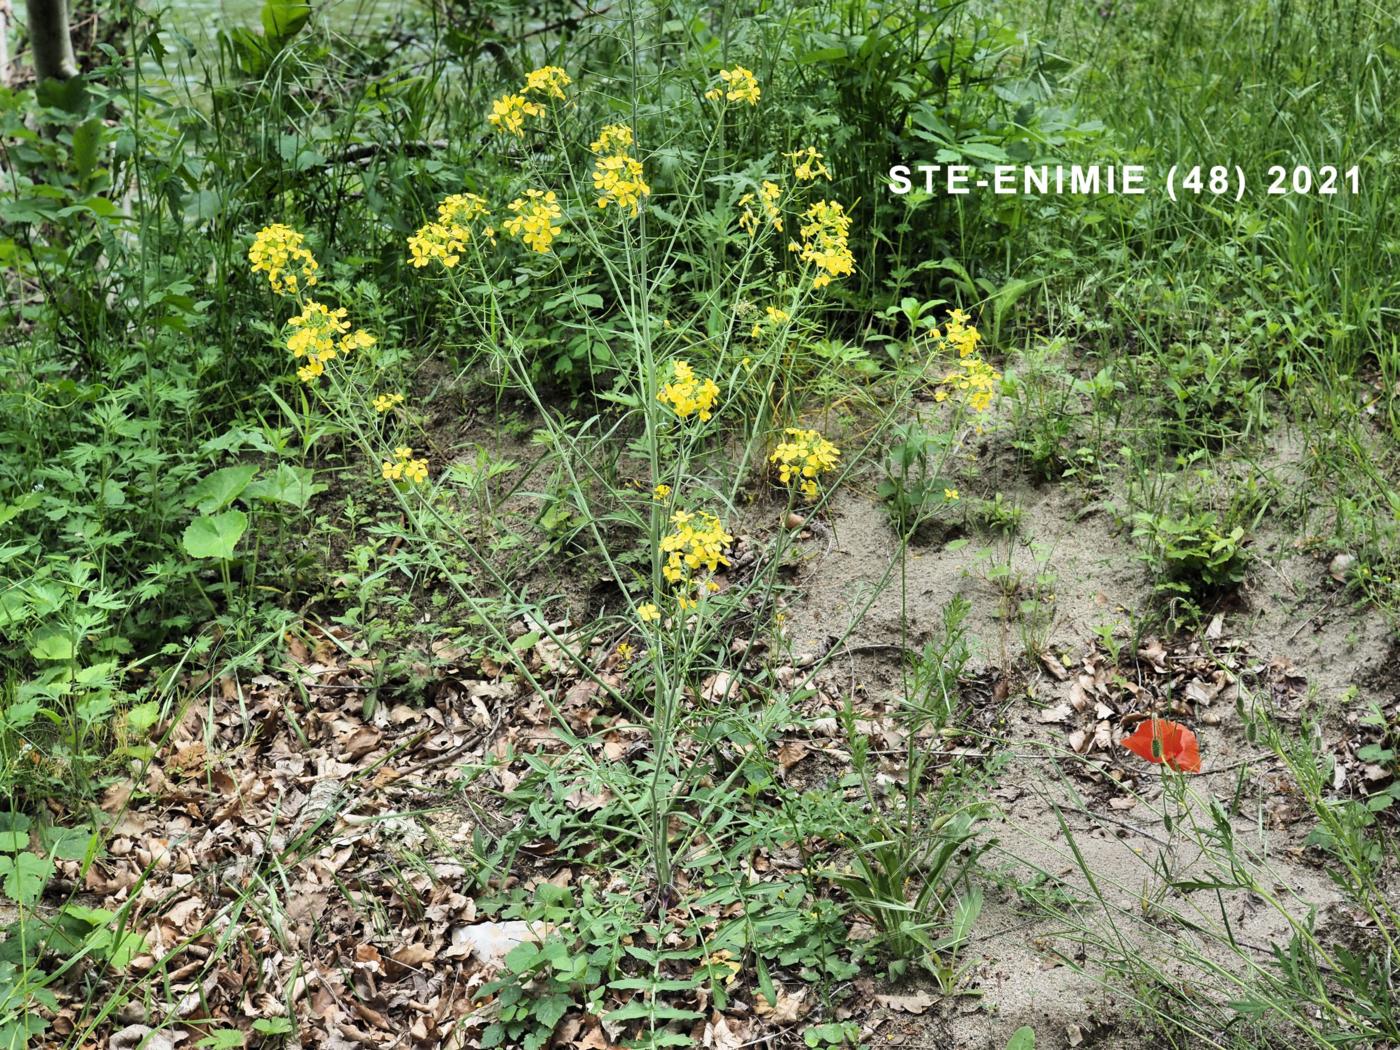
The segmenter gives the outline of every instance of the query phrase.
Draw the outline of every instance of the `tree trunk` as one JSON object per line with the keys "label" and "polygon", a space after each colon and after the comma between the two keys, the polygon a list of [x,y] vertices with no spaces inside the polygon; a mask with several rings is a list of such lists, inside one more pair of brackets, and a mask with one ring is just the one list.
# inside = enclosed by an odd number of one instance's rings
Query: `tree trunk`
{"label": "tree trunk", "polygon": [[65,80],[76,76],[78,72],[69,29],[67,0],[27,0],[28,26],[36,78],[41,81],[50,78]]}

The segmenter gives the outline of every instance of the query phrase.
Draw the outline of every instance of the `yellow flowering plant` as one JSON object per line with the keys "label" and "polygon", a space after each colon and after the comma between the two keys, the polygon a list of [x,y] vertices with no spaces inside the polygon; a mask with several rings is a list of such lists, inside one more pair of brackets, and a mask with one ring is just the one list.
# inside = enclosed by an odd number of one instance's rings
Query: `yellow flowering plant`
{"label": "yellow flowering plant", "polygon": [[970,357],[960,362],[958,367],[946,373],[939,382],[935,397],[935,401],[942,402],[957,394],[974,413],[983,413],[987,411],[998,390],[1002,374],[979,357]]}
{"label": "yellow flowering plant", "polygon": [[541,95],[561,101],[567,98],[564,89],[572,83],[571,77],[560,67],[551,65],[539,68],[528,73],[521,94],[534,95]]}
{"label": "yellow flowering plant", "polygon": [[720,391],[713,379],[696,376],[691,365],[682,359],[671,362],[671,381],[663,385],[657,395],[658,402],[669,406],[679,419],[685,420],[694,414],[702,423],[710,419]]}
{"label": "yellow flowering plant", "polygon": [[302,290],[314,287],[318,281],[318,264],[311,252],[304,245],[303,235],[285,224],[270,224],[258,232],[248,253],[252,273],[265,273],[272,291],[280,295],[298,295]]}
{"label": "yellow flowering plant", "polygon": [[780,483],[790,487],[795,486],[799,492],[809,500],[815,500],[820,492],[818,478],[836,470],[841,453],[839,448],[816,431],[811,429],[787,428],[784,432],[784,438],[775,448],[769,459],[776,469]]}
{"label": "yellow flowering plant", "polygon": [[630,209],[632,217],[637,217],[641,198],[650,195],[651,189],[644,179],[644,169],[641,161],[630,155],[629,151],[633,143],[633,135],[630,127],[623,125],[611,125],[604,128],[597,139],[589,147],[595,155],[593,183],[599,194],[596,203],[601,210],[614,203],[620,211]]}
{"label": "yellow flowering plant", "polygon": [[544,117],[545,111],[544,107],[521,94],[509,93],[493,101],[487,120],[498,132],[523,138],[527,119]]}
{"label": "yellow flowering plant", "polygon": [[[422,268],[434,261],[449,269],[455,267],[476,231],[478,220],[489,218],[489,206],[485,199],[473,193],[452,194],[442,200],[437,207],[437,220],[419,228],[407,241],[410,254],[409,263],[416,268]],[[495,232],[489,221],[480,224],[480,233],[494,243]]]}
{"label": "yellow flowering plant", "polygon": [[753,72],[743,66],[737,66],[731,69],[722,69],[719,74],[720,84],[705,92],[705,98],[714,101],[742,102],[755,107],[761,98],[761,89]]}
{"label": "yellow flowering plant", "polygon": [[420,484],[426,481],[428,476],[428,463],[426,458],[414,457],[412,447],[401,446],[394,449],[393,458],[382,461],[381,472],[383,479],[396,482],[403,481],[413,484]]}
{"label": "yellow flowering plant", "polygon": [[823,155],[811,146],[783,155],[792,162],[794,177],[800,182],[810,182],[822,177],[831,182],[832,176],[825,164]]}
{"label": "yellow flowering plant", "polygon": [[850,219],[840,202],[821,200],[810,205],[803,214],[803,223],[800,229],[801,240],[792,242],[788,249],[797,253],[800,260],[817,268],[818,272],[812,283],[814,289],[824,288],[834,278],[850,275],[854,272],[854,260],[849,244]]}
{"label": "yellow flowering plant", "polygon": [[524,196],[511,201],[508,208],[512,215],[503,225],[506,232],[522,241],[527,247],[538,253],[550,253],[552,243],[563,230],[556,223],[563,215],[555,192],[529,189]]}
{"label": "yellow flowering plant", "polygon": [[734,539],[716,516],[704,511],[693,512],[677,510],[670,517],[671,531],[661,539],[660,547],[663,557],[661,572],[664,578],[674,589],[681,609],[693,608],[701,593],[717,589],[717,584],[708,577],[730,563],[725,553]]}
{"label": "yellow flowering plant", "polygon": [[[782,195],[781,187],[771,181],[765,180],[761,185],[759,194],[749,193],[738,198],[737,206],[740,210],[739,225],[751,237],[755,237],[765,223],[778,232],[782,232],[784,228],[783,219],[778,205]],[[755,203],[762,212],[762,220],[754,209]]]}
{"label": "yellow flowering plant", "polygon": [[770,331],[781,327],[791,320],[791,316],[788,311],[769,305],[764,308],[764,317],[754,322],[750,331],[750,337],[756,339],[761,338],[765,331]]}
{"label": "yellow flowering plant", "polygon": [[376,395],[373,401],[373,407],[377,413],[384,414],[391,412],[405,400],[403,393],[393,393]]}

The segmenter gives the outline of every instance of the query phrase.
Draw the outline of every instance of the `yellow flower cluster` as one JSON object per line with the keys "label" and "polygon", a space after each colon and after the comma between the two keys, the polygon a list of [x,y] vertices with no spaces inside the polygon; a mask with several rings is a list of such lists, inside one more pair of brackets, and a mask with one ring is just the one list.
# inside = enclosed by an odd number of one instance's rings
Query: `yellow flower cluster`
{"label": "yellow flower cluster", "polygon": [[381,470],[383,479],[393,481],[405,480],[411,483],[421,483],[426,481],[428,474],[426,458],[414,458],[412,447],[400,446],[395,449],[393,460],[383,460]]}
{"label": "yellow flower cluster", "polygon": [[373,401],[373,406],[376,412],[383,414],[391,411],[404,401],[404,394],[395,392],[397,393],[384,394],[376,395]]}
{"label": "yellow flower cluster", "polygon": [[544,107],[527,99],[521,94],[509,93],[493,101],[492,110],[487,119],[499,132],[512,134],[523,138],[526,118],[544,116]]}
{"label": "yellow flower cluster", "polygon": [[[473,223],[488,213],[488,204],[482,197],[469,193],[449,195],[437,207],[437,221],[421,226],[408,241],[411,265],[420,269],[435,260],[446,268],[452,268],[460,261],[460,257],[473,234]],[[488,223],[480,232],[494,242],[495,230]]]}
{"label": "yellow flower cluster", "polygon": [[780,442],[770,457],[770,462],[776,465],[781,483],[787,485],[797,482],[802,493],[809,499],[815,499],[819,492],[817,480],[821,475],[835,470],[841,453],[838,447],[814,430],[786,428],[784,441]]}
{"label": "yellow flower cluster", "polygon": [[932,334],[934,339],[939,340],[946,346],[956,350],[959,358],[965,358],[974,353],[981,337],[976,327],[967,323],[970,319],[969,315],[960,309],[954,309],[949,316],[944,330],[941,334],[935,329]]}
{"label": "yellow flower cluster", "polygon": [[508,206],[513,216],[504,223],[505,230],[536,252],[547,254],[553,241],[563,230],[553,223],[563,215],[554,192],[529,189],[524,197],[513,200]]}
{"label": "yellow flower cluster", "polygon": [[800,182],[806,182],[813,181],[819,177],[831,181],[832,176],[824,163],[823,155],[813,147],[809,146],[802,149],[783,155],[792,161],[794,172],[794,177]]}
{"label": "yellow flower cluster", "polygon": [[499,132],[523,137],[527,118],[542,118],[546,112],[544,106],[527,96],[537,96],[561,100],[565,98],[564,90],[572,81],[564,70],[555,66],[546,66],[528,73],[524,84],[519,92],[509,93],[493,101],[488,121]]}
{"label": "yellow flower cluster", "polygon": [[596,157],[593,178],[595,188],[600,193],[597,202],[599,209],[615,203],[620,210],[630,209],[634,218],[638,215],[640,198],[650,194],[650,186],[643,180],[643,163],[628,153],[633,141],[632,129],[625,125],[606,126],[590,147]]}
{"label": "yellow flower cluster", "polygon": [[979,357],[969,357],[960,362],[959,368],[946,374],[942,379],[934,400],[941,402],[946,400],[955,392],[959,393],[972,410],[979,413],[986,411],[994,397],[1002,375]]}
{"label": "yellow flower cluster", "polygon": [[757,105],[761,95],[761,90],[752,71],[743,67],[721,70],[719,76],[724,85],[715,87],[705,93],[705,99],[717,100],[722,97],[729,102],[745,102],[753,107]]}
{"label": "yellow flower cluster", "polygon": [[851,221],[839,202],[823,200],[812,204],[803,215],[805,221],[800,231],[802,243],[789,243],[789,250],[797,252],[802,261],[812,263],[821,271],[813,281],[813,288],[821,288],[829,284],[832,278],[851,274],[854,270],[854,260],[848,244],[849,230]]}
{"label": "yellow flower cluster", "polygon": [[678,360],[671,363],[672,381],[663,385],[658,394],[658,401],[671,407],[679,418],[685,419],[694,414],[703,422],[708,421],[719,394],[719,388],[712,379],[696,377],[691,366],[685,360]]}
{"label": "yellow flower cluster", "polygon": [[267,226],[256,234],[248,255],[253,273],[265,272],[273,292],[282,295],[296,295],[304,288],[316,286],[318,264],[310,251],[304,247],[304,235],[281,223]]}
{"label": "yellow flower cluster", "polygon": [[[757,200],[766,220],[780,233],[783,229],[783,221],[777,205],[781,194],[781,187],[770,181],[763,181]],[[738,223],[751,237],[756,235],[760,226],[760,221],[753,208],[756,199],[754,194],[750,193],[742,196],[736,204],[742,209]]]}
{"label": "yellow flower cluster", "polygon": [[790,320],[790,313],[770,305],[765,307],[765,319],[755,322],[750,332],[751,338],[759,338],[762,334],[765,327],[777,327]]}
{"label": "yellow flower cluster", "polygon": [[571,84],[572,80],[562,68],[555,66],[545,66],[528,73],[523,90],[524,94],[544,95],[559,100],[564,100],[566,96],[563,89]]}
{"label": "yellow flower cluster", "polygon": [[615,124],[604,127],[595,141],[590,144],[590,151],[596,155],[601,155],[613,153],[624,153],[633,146],[634,138],[630,126],[622,124]]}
{"label": "yellow flower cluster", "polygon": [[286,341],[287,349],[299,360],[305,358],[307,362],[298,369],[298,377],[304,382],[310,382],[323,374],[325,362],[358,349],[365,349],[375,344],[375,338],[363,329],[356,329],[352,332],[345,308],[333,309],[313,300],[307,300],[300,314],[286,322],[292,330]]}
{"label": "yellow flower cluster", "polygon": [[[699,574],[703,572],[714,573],[722,565],[727,567],[730,563],[724,552],[733,541],[718,518],[706,512],[676,511],[671,517],[672,531],[661,540],[661,550],[665,556],[661,574],[670,583],[679,587],[678,603],[682,609],[695,606]],[[718,589],[713,580],[705,581],[705,588],[711,592]]]}
{"label": "yellow flower cluster", "polygon": [[647,602],[637,606],[637,613],[640,620],[644,623],[658,622],[661,618],[661,614],[660,610],[656,604],[651,602]]}

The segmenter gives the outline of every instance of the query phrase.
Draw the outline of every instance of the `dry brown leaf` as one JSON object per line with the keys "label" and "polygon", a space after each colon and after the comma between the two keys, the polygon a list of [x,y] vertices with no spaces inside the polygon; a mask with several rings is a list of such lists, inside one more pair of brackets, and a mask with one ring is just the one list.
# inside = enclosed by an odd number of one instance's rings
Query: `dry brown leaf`
{"label": "dry brown leaf", "polygon": [[876,1004],[896,1011],[916,1015],[925,1013],[936,1001],[935,996],[923,991],[907,994],[877,994],[874,998]]}

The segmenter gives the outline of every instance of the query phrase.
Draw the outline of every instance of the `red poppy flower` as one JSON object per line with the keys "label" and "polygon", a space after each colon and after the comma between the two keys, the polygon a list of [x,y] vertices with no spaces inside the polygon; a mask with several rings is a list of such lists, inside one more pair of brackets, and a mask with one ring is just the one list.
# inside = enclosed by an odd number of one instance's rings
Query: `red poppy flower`
{"label": "red poppy flower", "polygon": [[1141,722],[1133,734],[1122,739],[1121,744],[1143,759],[1154,764],[1165,763],[1168,767],[1181,772],[1199,773],[1202,769],[1197,738],[1193,731],[1180,723],[1154,718]]}

